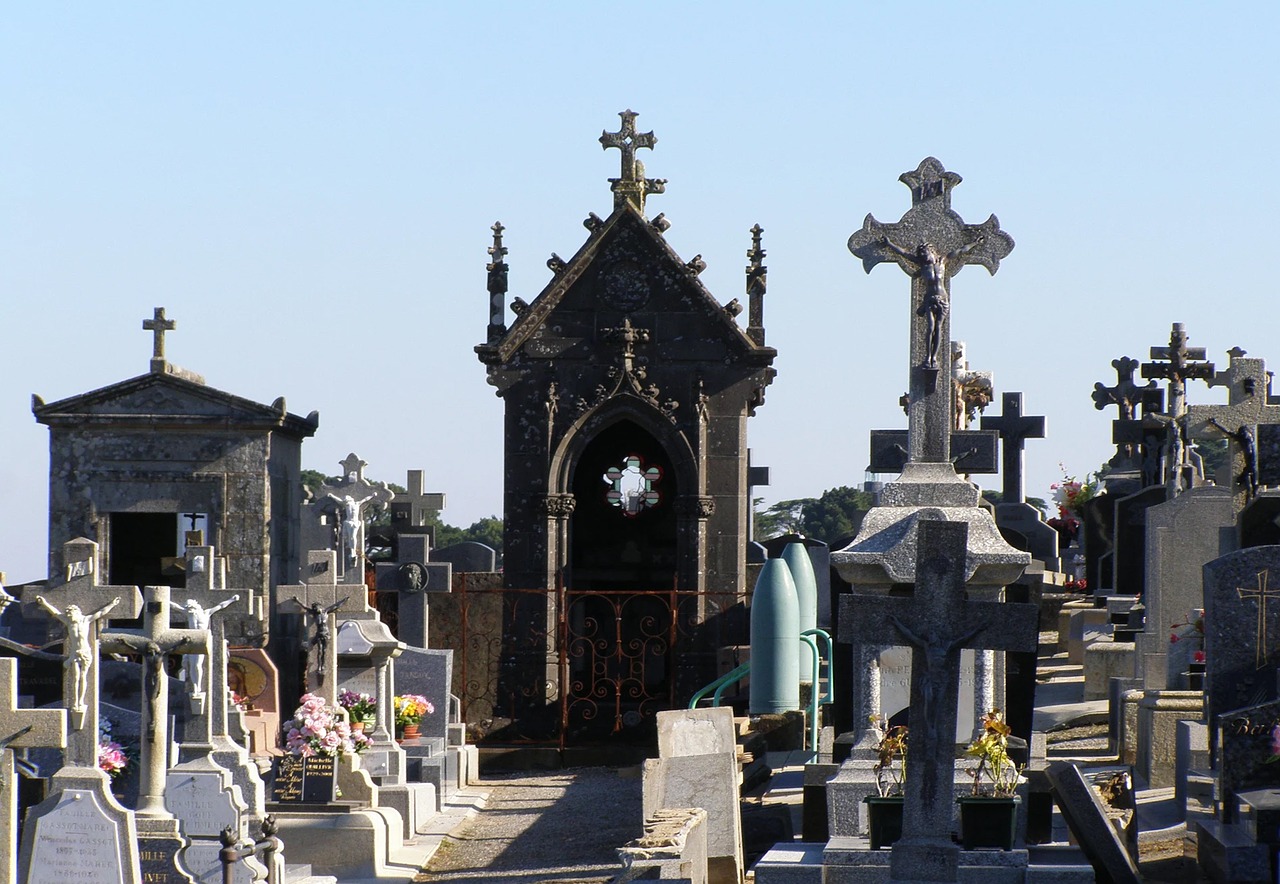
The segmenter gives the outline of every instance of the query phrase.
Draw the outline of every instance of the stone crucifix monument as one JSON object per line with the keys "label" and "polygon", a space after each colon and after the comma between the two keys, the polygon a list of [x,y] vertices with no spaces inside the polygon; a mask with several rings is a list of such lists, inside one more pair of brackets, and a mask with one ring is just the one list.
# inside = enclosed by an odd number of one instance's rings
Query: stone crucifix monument
{"label": "stone crucifix monument", "polygon": [[868,272],[881,262],[896,262],[911,278],[911,319],[909,371],[907,459],[898,480],[884,487],[880,506],[870,509],[853,544],[831,555],[832,564],[854,587],[884,587],[915,582],[916,528],[924,518],[968,523],[967,582],[971,587],[999,588],[1015,581],[1030,562],[1030,556],[1005,543],[989,513],[978,507],[979,489],[956,474],[951,460],[952,394],[951,383],[939,383],[939,348],[950,339],[950,279],[966,264],[980,264],[993,274],[1014,245],[993,214],[982,225],[969,225],[950,207],[951,191],[962,179],[929,157],[914,170],[899,177],[912,191],[912,206],[897,224],[883,224],[868,214],[861,229],[850,236],[849,247]]}
{"label": "stone crucifix monument", "polygon": [[18,709],[17,704],[18,697],[17,674],[18,660],[11,658],[0,658],[0,884],[12,884],[16,881],[18,793],[13,749],[37,747],[66,747],[66,711],[61,709]]}
{"label": "stone crucifix monument", "polygon": [[1280,403],[1270,396],[1270,376],[1262,359],[1247,358],[1243,350],[1230,350],[1230,360],[1227,370],[1216,374],[1209,382],[1210,386],[1226,386],[1228,390],[1228,405],[1192,405],[1187,410],[1187,435],[1192,439],[1217,436],[1228,438],[1230,445],[1229,476],[1219,476],[1225,486],[1232,489],[1235,509],[1239,512],[1257,495],[1260,486],[1266,484],[1261,468],[1258,441],[1260,433],[1271,431],[1280,421]]}
{"label": "stone crucifix monument", "polygon": [[395,496],[385,483],[372,482],[364,478],[364,467],[368,464],[353,452],[340,462],[343,479],[337,485],[321,485],[316,502],[320,509],[335,520],[333,537],[343,580],[350,583],[362,583],[364,579],[363,569],[366,515],[382,511]]}
{"label": "stone crucifix monument", "polygon": [[1203,361],[1206,357],[1205,348],[1187,348],[1188,337],[1183,323],[1174,323],[1171,328],[1170,343],[1166,346],[1154,346],[1150,348],[1151,361],[1141,365],[1142,377],[1150,379],[1160,378],[1167,381],[1167,415],[1161,421],[1166,426],[1167,440],[1164,447],[1165,481],[1171,498],[1195,482],[1186,475],[1189,462],[1185,421],[1186,411],[1186,382],[1192,379],[1211,381],[1216,376],[1214,363]]}
{"label": "stone crucifix monument", "polygon": [[303,584],[277,586],[277,605],[302,612],[306,635],[301,644],[308,656],[304,689],[325,697],[332,704],[336,704],[337,680],[337,614],[368,611],[367,590],[363,583],[339,583],[336,579],[336,555],[333,550],[309,551]]}
{"label": "stone crucifix monument", "polygon": [[956,881],[959,850],[950,837],[955,799],[955,739],[962,648],[1033,652],[1037,645],[1038,610],[1035,604],[968,600],[965,593],[968,527],[964,522],[929,521],[919,523],[914,587],[910,597],[846,595],[840,596],[840,641],[857,643],[892,640],[912,648],[911,697],[908,727],[907,782],[902,838],[893,847],[890,878],[894,881]]}

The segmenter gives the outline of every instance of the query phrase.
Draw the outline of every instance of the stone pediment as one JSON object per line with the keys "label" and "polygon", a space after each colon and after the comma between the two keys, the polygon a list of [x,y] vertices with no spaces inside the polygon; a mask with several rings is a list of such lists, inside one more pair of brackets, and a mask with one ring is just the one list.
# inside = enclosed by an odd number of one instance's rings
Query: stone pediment
{"label": "stone pediment", "polygon": [[[735,315],[720,304],[698,278],[698,271],[682,260],[665,240],[661,230],[628,204],[622,204],[605,221],[596,223],[591,235],[574,256],[564,263],[553,262],[555,276],[531,304],[521,310],[516,320],[499,340],[476,348],[482,361],[490,365],[503,365],[523,354],[536,358],[593,359],[600,357],[591,343],[599,337],[597,324],[616,326],[624,316],[655,318],[654,351],[668,359],[707,359],[709,347],[721,349],[716,359],[744,359],[769,364],[777,351],[754,343],[737,323]],[[662,318],[670,318],[670,335],[662,333]]]}
{"label": "stone pediment", "polygon": [[89,424],[121,426],[138,425],[153,427],[218,424],[225,427],[276,429],[300,437],[313,436],[319,422],[318,411],[304,418],[288,413],[283,396],[268,406],[225,392],[171,373],[154,372],[89,392],[47,404],[37,395],[32,396],[32,410],[38,422],[51,426],[83,426]]}

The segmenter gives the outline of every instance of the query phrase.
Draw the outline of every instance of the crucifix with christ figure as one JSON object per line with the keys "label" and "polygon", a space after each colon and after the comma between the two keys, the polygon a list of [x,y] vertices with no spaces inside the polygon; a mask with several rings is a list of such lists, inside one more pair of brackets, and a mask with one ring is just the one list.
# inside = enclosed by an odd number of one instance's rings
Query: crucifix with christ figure
{"label": "crucifix with christ figure", "polygon": [[308,656],[304,688],[313,692],[325,692],[326,699],[336,703],[337,657],[335,641],[337,629],[336,614],[369,611],[365,584],[339,583],[336,579],[336,556],[333,550],[313,551],[308,553],[304,584],[277,587],[277,606],[291,605],[302,613],[307,634],[301,643]]}
{"label": "crucifix with christ figure", "polygon": [[869,273],[878,263],[895,262],[912,278],[908,462],[948,463],[949,458],[952,399],[950,385],[938,385],[938,354],[950,339],[950,280],[964,265],[981,264],[993,275],[1014,246],[1013,239],[1001,229],[995,214],[979,225],[967,224],[951,207],[951,191],[962,179],[957,173],[946,171],[939,161],[931,157],[922,161],[916,170],[902,174],[899,179],[912,190],[912,206],[897,223],[883,224],[868,213],[861,228],[850,237],[848,247]]}

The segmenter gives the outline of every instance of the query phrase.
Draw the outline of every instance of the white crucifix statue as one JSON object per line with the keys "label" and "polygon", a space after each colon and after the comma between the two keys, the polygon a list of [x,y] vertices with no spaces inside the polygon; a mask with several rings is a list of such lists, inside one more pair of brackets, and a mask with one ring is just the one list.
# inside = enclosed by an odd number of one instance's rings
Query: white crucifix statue
{"label": "white crucifix statue", "polygon": [[344,480],[336,486],[325,485],[321,487],[322,494],[337,519],[337,547],[346,582],[363,582],[364,530],[366,513],[378,513],[387,506],[394,496],[385,483],[375,483],[364,479],[363,470],[367,463],[351,452],[341,463]]}
{"label": "white crucifix statue", "polygon": [[107,616],[124,619],[137,617],[142,612],[142,596],[136,586],[112,586],[97,584],[98,544],[81,537],[63,544],[64,572],[60,583],[43,588],[25,587],[23,593],[23,607],[37,606],[55,618],[64,628],[63,654],[64,680],[63,701],[70,714],[70,730],[65,760],[66,766],[96,768],[99,733],[98,694],[98,661],[99,634]]}

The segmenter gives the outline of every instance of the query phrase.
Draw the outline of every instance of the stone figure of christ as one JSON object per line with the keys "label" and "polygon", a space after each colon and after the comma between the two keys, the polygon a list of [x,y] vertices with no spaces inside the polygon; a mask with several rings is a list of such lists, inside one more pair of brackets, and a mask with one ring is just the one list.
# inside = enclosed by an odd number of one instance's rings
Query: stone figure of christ
{"label": "stone figure of christ", "polygon": [[370,494],[359,500],[350,495],[339,496],[330,492],[326,497],[336,503],[340,519],[340,535],[343,549],[344,561],[348,566],[353,566],[359,559],[357,544],[363,522],[361,512],[364,505],[375,498],[375,494]]}
{"label": "stone figure of christ", "polygon": [[36,595],[37,601],[65,627],[64,653],[64,669],[72,673],[72,711],[83,714],[87,709],[88,673],[93,661],[93,656],[96,651],[91,638],[93,625],[101,620],[122,600],[118,597],[90,614],[84,614],[78,605],[71,604],[63,611],[50,604],[42,595]]}
{"label": "stone figure of christ", "polygon": [[1252,428],[1247,424],[1242,425],[1239,430],[1234,432],[1225,427],[1214,418],[1210,418],[1207,423],[1217,429],[1239,446],[1244,462],[1244,467],[1240,474],[1233,478],[1244,486],[1248,500],[1256,496],[1258,491],[1258,462],[1256,442]]}
{"label": "stone figure of christ", "polygon": [[[919,679],[921,706],[921,713],[927,723],[926,734],[931,745],[938,737],[938,711],[935,707],[948,689],[948,679],[955,681],[959,673],[958,666],[946,667],[946,660],[955,650],[961,647],[982,630],[981,626],[950,638],[936,635],[934,630],[929,630],[927,635],[922,637],[906,626],[900,618],[892,616],[890,620],[912,647],[921,651],[925,664],[925,671]],[[917,677],[913,672],[913,683]]]}
{"label": "stone figure of christ", "polygon": [[[196,601],[188,598],[184,604],[175,605],[186,614],[188,628],[209,632],[211,625],[212,617],[240,599],[237,593],[211,608],[206,608]],[[202,695],[205,691],[205,667],[197,655],[185,655],[183,662],[184,672],[194,695]]]}
{"label": "stone figure of christ", "polygon": [[924,298],[915,313],[924,318],[926,323],[926,358],[922,367],[936,370],[942,334],[942,324],[949,311],[948,279],[952,272],[953,263],[980,245],[984,241],[982,236],[946,255],[940,254],[934,246],[926,242],[921,243],[913,250],[904,249],[892,242],[886,236],[880,238],[880,244],[916,268],[911,275],[922,279],[924,283]]}
{"label": "stone figure of christ", "polygon": [[305,644],[305,648],[308,652],[313,648],[318,648],[318,655],[316,664],[317,672],[323,675],[327,648],[332,638],[332,633],[328,617],[344,604],[342,599],[326,608],[322,606],[317,602],[313,602],[307,607],[307,611],[313,618],[313,632],[311,637]]}

